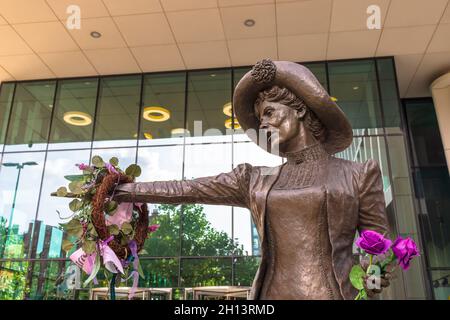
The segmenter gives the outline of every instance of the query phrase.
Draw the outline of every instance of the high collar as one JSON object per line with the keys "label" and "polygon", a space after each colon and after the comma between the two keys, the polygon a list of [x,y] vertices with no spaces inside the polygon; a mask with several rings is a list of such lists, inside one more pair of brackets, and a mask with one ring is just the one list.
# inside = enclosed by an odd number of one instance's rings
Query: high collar
{"label": "high collar", "polygon": [[299,164],[305,162],[315,161],[325,159],[331,157],[324,148],[321,143],[317,143],[306,147],[298,151],[294,152],[286,152],[287,164]]}

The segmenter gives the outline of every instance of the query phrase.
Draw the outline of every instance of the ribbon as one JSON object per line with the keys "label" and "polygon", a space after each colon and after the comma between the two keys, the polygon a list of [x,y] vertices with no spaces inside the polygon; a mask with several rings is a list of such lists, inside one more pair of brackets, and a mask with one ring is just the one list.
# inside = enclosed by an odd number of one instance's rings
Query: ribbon
{"label": "ribbon", "polygon": [[133,277],[133,283],[128,297],[130,301],[133,298],[138,285],[139,275],[139,271],[138,273],[139,267],[139,260],[137,252],[137,245],[136,241],[132,240],[129,244],[129,247],[132,254],[133,270],[131,273],[130,277]]}
{"label": "ribbon", "polygon": [[114,252],[108,245],[108,243],[114,239],[113,235],[108,238],[108,239],[100,241],[98,245],[100,253],[100,254],[103,258],[103,262],[107,270],[113,273],[117,273],[119,272],[123,274],[124,272],[122,265],[120,261]]}
{"label": "ribbon", "polygon": [[117,209],[113,216],[106,215],[105,222],[107,226],[112,225],[117,225],[120,229],[124,222],[128,222],[131,220],[132,216],[133,204],[131,203],[126,203],[124,202],[119,204]]}
{"label": "ribbon", "polygon": [[82,248],[80,248],[70,255],[70,260],[73,262],[79,267],[86,273],[90,275],[91,274],[94,267],[96,257],[96,253],[88,254],[86,254]]}

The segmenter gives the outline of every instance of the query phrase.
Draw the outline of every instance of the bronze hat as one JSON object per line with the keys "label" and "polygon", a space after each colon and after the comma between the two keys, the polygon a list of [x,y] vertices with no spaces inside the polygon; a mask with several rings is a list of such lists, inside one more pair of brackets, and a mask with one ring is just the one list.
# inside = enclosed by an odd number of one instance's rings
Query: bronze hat
{"label": "bronze hat", "polygon": [[[352,142],[353,135],[351,125],[345,114],[332,99],[309,69],[299,64],[286,61],[272,61],[269,59],[265,59],[255,64],[251,71],[247,72],[240,80],[235,89],[233,99],[233,106],[235,114],[240,125],[244,130],[251,129],[258,131],[260,122],[254,111],[254,104],[259,92],[276,85],[288,89],[305,102],[308,107],[313,111],[327,129],[327,135],[324,140],[323,145],[328,153],[333,154],[342,151],[348,147]],[[256,143],[254,135],[248,135]]]}

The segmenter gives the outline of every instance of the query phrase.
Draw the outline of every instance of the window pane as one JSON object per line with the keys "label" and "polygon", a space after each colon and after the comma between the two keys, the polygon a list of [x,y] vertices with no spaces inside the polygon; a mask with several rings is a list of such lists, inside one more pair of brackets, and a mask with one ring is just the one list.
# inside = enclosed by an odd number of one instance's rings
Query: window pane
{"label": "window pane", "polygon": [[206,258],[202,259],[181,259],[181,286],[186,287],[209,286],[214,286],[231,285],[231,259],[225,258]]}
{"label": "window pane", "polygon": [[252,221],[251,215],[249,210],[244,208],[238,207],[234,207],[234,239],[236,247],[235,255],[260,255],[259,240],[256,228]]}
{"label": "window pane", "polygon": [[115,148],[117,149],[111,148],[113,149],[93,149],[92,152],[91,161],[93,156],[100,156],[105,162],[109,162],[112,157],[117,157],[119,161],[119,166],[123,171],[130,165],[136,163],[136,148]]}
{"label": "window pane", "polygon": [[3,161],[3,167],[0,173],[0,247],[0,257],[17,258],[26,257],[31,243],[33,228],[44,161],[44,153],[38,152],[31,153],[9,154],[4,154]]}
{"label": "window pane", "polygon": [[0,300],[22,300],[24,299],[27,286],[26,284],[27,270],[29,263],[26,261],[6,261],[0,263]]}
{"label": "window pane", "polygon": [[325,63],[307,63],[303,65],[308,68],[316,77],[323,87],[328,91],[327,83],[326,68]]}
{"label": "window pane", "polygon": [[[229,242],[232,242],[231,223],[231,206],[206,205],[202,205],[195,208],[187,207],[184,214],[183,223],[184,236],[183,241],[183,253],[186,255],[216,255],[220,252],[227,255],[232,253],[232,249]],[[185,148],[185,179],[191,179],[199,177],[211,176],[231,171],[231,144],[228,143],[224,144],[209,144],[187,145]],[[198,245],[197,241],[203,240],[198,237],[216,237],[217,243],[211,244],[206,247],[205,244]],[[205,226],[199,229],[197,226]],[[192,240],[193,242],[187,241]]]}
{"label": "window pane", "polygon": [[5,151],[45,150],[48,136],[50,121],[53,105],[55,87],[56,81],[35,81],[37,82],[18,83],[16,89],[10,122],[6,139]]}
{"label": "window pane", "polygon": [[382,102],[384,118],[384,122],[386,133],[397,133],[401,132],[401,124],[399,100],[397,90],[395,72],[393,61],[390,57],[385,59],[377,59],[377,64],[381,97],[382,98]]}
{"label": "window pane", "polygon": [[10,113],[15,83],[6,83],[1,85],[0,98],[0,153],[3,149],[3,146],[5,139],[6,130]]}
{"label": "window pane", "polygon": [[[226,137],[226,131],[225,122],[232,117],[224,113],[224,106],[231,103],[231,70],[212,70],[210,71],[197,71],[188,73],[188,97],[187,120],[187,128],[193,138],[186,139],[187,142],[206,142],[231,141],[231,130]],[[198,126],[194,126],[194,121],[202,121],[196,125]],[[226,109],[226,113],[230,114]]]}
{"label": "window pane", "polygon": [[99,98],[95,127],[94,147],[106,147],[133,146],[137,144],[138,122],[141,84],[141,76],[118,76],[114,77],[101,78]]}
{"label": "window pane", "polygon": [[248,163],[254,166],[277,166],[282,164],[282,158],[278,156],[271,154],[260,147],[256,144],[252,142],[235,142],[233,145],[233,163],[235,167],[240,164],[244,163]]}
{"label": "window pane", "polygon": [[432,276],[433,289],[434,293],[435,299],[440,300],[449,300],[450,298],[450,287],[448,284],[450,280],[450,274],[448,270],[443,270],[445,271],[435,271],[431,272]]}
{"label": "window pane", "polygon": [[[66,223],[70,220],[64,219],[70,217],[73,213],[69,208],[69,203],[72,199],[51,196],[51,193],[56,191],[61,186],[67,187],[70,182],[63,176],[70,175],[78,175],[83,173],[74,165],[81,163],[89,164],[89,150],[82,150],[78,151],[60,151],[48,152],[45,168],[40,202],[38,210],[37,220],[41,221],[38,244],[34,253],[36,257],[47,258],[53,258],[66,257],[65,252],[61,250],[62,241],[66,236],[59,226],[60,223]],[[44,240],[47,235],[47,241]]]}
{"label": "window pane", "polygon": [[138,160],[137,164],[141,167],[142,171],[141,175],[136,179],[141,182],[153,181],[178,180],[182,179],[183,151],[183,146],[165,146],[163,147],[140,147],[138,150]]}
{"label": "window pane", "polygon": [[169,288],[178,286],[179,259],[150,259],[152,260],[141,259],[140,261],[142,269],[144,273],[145,279],[139,278],[139,287],[156,288]]}
{"label": "window pane", "polygon": [[354,130],[354,135],[381,133],[382,123],[376,75],[375,64],[374,60],[360,60],[362,61],[329,62],[330,94],[337,99],[337,103],[345,113],[349,119]]}
{"label": "window pane", "polygon": [[234,281],[234,285],[241,286],[252,286],[252,284],[261,260],[259,257],[247,257],[245,258],[235,258],[234,261],[235,271],[234,275],[235,277]]}
{"label": "window pane", "polygon": [[49,149],[88,148],[91,146],[92,134],[96,100],[98,82],[98,78],[85,78],[87,79],[67,80],[63,80],[58,83],[58,87],[53,118],[49,144]]}
{"label": "window pane", "polygon": [[[172,144],[183,144],[185,101],[185,89],[186,73],[171,73],[169,74],[153,74],[144,76],[144,84],[143,103],[140,134],[139,139],[139,145]],[[167,113],[169,117],[167,120],[161,121],[157,118],[164,116],[161,112]],[[146,110],[150,111],[149,115]]]}
{"label": "window pane", "polygon": [[158,230],[154,233],[152,233],[146,241],[144,246],[145,250],[144,255],[162,257],[179,256],[180,250],[180,229],[182,210],[181,206],[170,205],[166,205],[148,205],[152,208],[156,208],[154,210],[150,210],[151,214],[149,224],[159,224],[160,226]]}

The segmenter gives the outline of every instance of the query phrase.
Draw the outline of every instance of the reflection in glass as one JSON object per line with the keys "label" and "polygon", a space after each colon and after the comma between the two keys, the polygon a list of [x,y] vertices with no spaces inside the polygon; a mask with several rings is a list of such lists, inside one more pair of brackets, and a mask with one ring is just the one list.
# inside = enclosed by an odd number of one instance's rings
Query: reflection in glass
{"label": "reflection in glass", "polygon": [[164,121],[157,121],[162,119],[157,119],[162,115],[158,113],[154,113],[155,118],[149,117],[144,118],[141,113],[141,125],[139,139],[139,145],[172,144],[182,144],[183,140],[185,101],[185,89],[186,73],[170,73],[168,74],[152,74],[144,76],[143,100],[142,113],[145,113],[147,108],[155,107],[164,108],[163,112],[167,111],[169,115],[168,119]]}
{"label": "reflection in glass", "polygon": [[49,149],[87,148],[91,147],[92,134],[98,83],[98,79],[94,78],[83,78],[85,79],[67,80],[63,80],[58,83],[57,96],[56,98],[49,144]]}
{"label": "reflection in glass", "polygon": [[234,221],[234,240],[236,245],[239,249],[237,253],[235,251],[235,255],[260,255],[259,246],[259,239],[257,231],[252,221],[251,215],[249,210],[244,208],[238,207],[233,207]]}
{"label": "reflection in glass", "polygon": [[3,149],[3,146],[5,139],[6,130],[11,109],[12,100],[14,91],[15,83],[5,83],[1,85],[0,96],[0,153]]}
{"label": "reflection in glass", "polygon": [[39,189],[44,161],[44,153],[36,153],[5,154],[3,158],[3,167],[0,173],[0,241],[1,249],[0,256],[7,258],[21,258],[26,257],[31,243],[36,207],[38,199]]}
{"label": "reflection in glass", "polygon": [[142,173],[136,180],[141,182],[152,181],[179,180],[182,178],[183,150],[183,146],[167,146],[162,147],[142,147],[138,148],[138,159],[137,163],[142,169]]}
{"label": "reflection in glass", "polygon": [[181,286],[186,287],[211,286],[218,286],[231,285],[232,281],[231,276],[232,263],[231,258],[211,258],[207,259],[181,259]]}
{"label": "reflection in glass", "polygon": [[17,151],[40,150],[45,150],[47,141],[52,111],[55,88],[56,81],[37,81],[35,82],[18,83],[16,89],[10,122],[6,139],[5,151]]}
{"label": "reflection in glass", "polygon": [[119,161],[119,167],[124,170],[130,165],[136,163],[136,148],[118,148],[114,149],[93,149],[92,152],[91,158],[96,155],[101,157],[104,161],[108,162],[113,157],[117,157]]}
{"label": "reflection in glass", "polygon": [[234,275],[234,285],[239,286],[251,286],[253,282],[256,273],[260,262],[260,257],[247,257],[243,258],[234,258],[234,266],[235,270]]}
{"label": "reflection in glass", "polygon": [[322,63],[307,63],[303,65],[308,68],[316,77],[319,81],[321,85],[326,89],[324,90],[328,90],[327,77],[326,72],[326,68],[325,63],[320,62]]}
{"label": "reflection in glass", "polygon": [[377,82],[375,64],[374,60],[356,60],[358,61],[334,62],[329,62],[330,95],[337,98],[337,103],[350,120],[353,129],[365,129],[365,134],[372,133],[373,129],[378,129],[382,128],[380,105],[378,94]]}
{"label": "reflection in glass", "polygon": [[106,147],[133,146],[137,144],[138,122],[140,97],[141,83],[141,76],[115,76],[101,79],[98,105],[95,126],[94,147]]}
{"label": "reflection in glass", "polygon": [[272,167],[277,166],[282,164],[283,158],[269,153],[254,143],[252,142],[235,142],[233,146],[233,161],[234,167],[240,164],[244,163],[248,163],[254,166],[267,166]]}
{"label": "reflection in glass", "polygon": [[231,236],[231,207],[225,206],[217,206],[195,205],[190,204],[182,207],[183,218],[182,223],[183,236],[182,243],[182,255],[187,256],[219,256],[232,255],[236,247]]}
{"label": "reflection in glass", "polygon": [[[223,109],[225,105],[231,102],[231,70],[212,70],[208,71],[197,71],[188,73],[188,87],[187,128],[192,138],[186,139],[187,143],[194,142],[212,142],[231,141],[231,131],[226,132],[225,121],[231,117],[225,114]],[[195,121],[199,121],[196,126]]]}
{"label": "reflection in glass", "polygon": [[178,287],[179,259],[143,259],[140,261],[142,269],[144,273],[144,279],[139,278],[139,286],[149,288],[163,288]]}
{"label": "reflection in glass", "polygon": [[392,133],[402,133],[401,126],[400,109],[399,100],[396,83],[395,70],[392,58],[385,58],[383,59],[377,59],[376,64],[377,64],[379,80],[379,88],[382,101],[385,129],[387,134]]}
{"label": "reflection in glass", "polygon": [[83,173],[74,164],[85,163],[89,163],[89,150],[80,150],[78,151],[60,151],[48,152],[45,168],[40,201],[38,211],[37,220],[40,224],[38,236],[39,236],[36,250],[32,252],[33,256],[44,258],[57,258],[66,256],[65,252],[61,250],[62,241],[66,236],[58,225],[69,221],[65,218],[70,218],[73,213],[69,208],[69,203],[72,199],[51,196],[51,193],[56,191],[59,187],[66,186],[71,182],[63,177],[66,175],[78,175]]}

